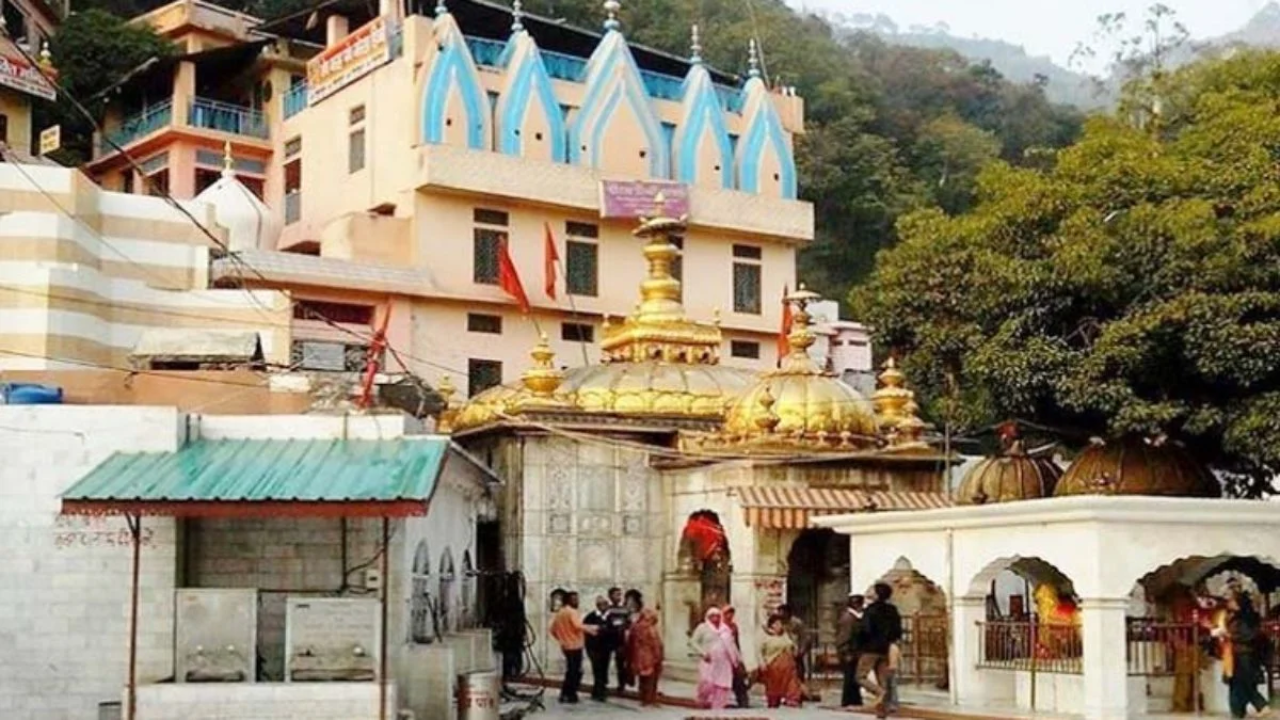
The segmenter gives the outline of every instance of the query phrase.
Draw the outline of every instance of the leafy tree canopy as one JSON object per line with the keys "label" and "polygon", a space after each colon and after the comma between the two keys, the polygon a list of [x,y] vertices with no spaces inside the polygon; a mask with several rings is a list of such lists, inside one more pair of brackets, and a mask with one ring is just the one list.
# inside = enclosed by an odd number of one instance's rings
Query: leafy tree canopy
{"label": "leafy tree canopy", "polygon": [[[935,417],[946,417],[949,407],[958,426],[972,429],[1013,416],[1096,435],[1163,434],[1180,439],[1212,465],[1234,474],[1233,491],[1243,495],[1261,495],[1280,466],[1280,257],[1280,53],[1248,53],[1226,61],[1194,66],[1151,80],[1167,88],[1159,115],[1131,113],[1090,120],[1079,143],[1059,152],[1047,169],[1019,168],[999,162],[980,173],[977,205],[967,214],[950,217],[935,208],[910,214],[900,222],[901,245],[881,254],[874,275],[850,297],[860,317],[873,325],[882,344],[901,353]],[[1154,92],[1149,84],[1131,88],[1139,109]]]}
{"label": "leafy tree canopy", "polygon": [[[59,123],[63,126],[64,158],[85,160],[89,157],[93,125],[65,99],[67,93],[84,103],[91,97],[115,84],[129,72],[151,57],[164,57],[174,52],[173,45],[148,28],[126,24],[121,18],[102,9],[89,9],[71,14],[65,19],[50,42],[51,59],[59,74],[58,81],[66,90],[55,103],[37,107],[37,128]],[[90,112],[99,113],[105,108],[105,102],[86,103]]]}

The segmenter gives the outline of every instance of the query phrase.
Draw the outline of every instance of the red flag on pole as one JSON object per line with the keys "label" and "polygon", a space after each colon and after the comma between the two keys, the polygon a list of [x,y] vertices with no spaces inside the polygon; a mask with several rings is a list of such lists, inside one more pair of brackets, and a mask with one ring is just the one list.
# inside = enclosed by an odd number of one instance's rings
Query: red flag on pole
{"label": "red flag on pole", "polygon": [[551,300],[556,300],[556,270],[559,259],[554,236],[549,223],[544,223],[545,232],[544,251],[544,260],[545,292]]}
{"label": "red flag on pole", "polygon": [[515,299],[521,310],[527,314],[530,310],[530,304],[517,271],[509,253],[507,239],[504,237],[500,245],[499,264],[499,285],[502,290]]}
{"label": "red flag on pole", "polygon": [[788,337],[792,329],[793,322],[792,309],[790,302],[788,301],[789,291],[789,287],[784,285],[784,289],[782,297],[782,314],[781,329],[777,341],[777,350],[779,363],[790,352],[790,346],[788,341]]}

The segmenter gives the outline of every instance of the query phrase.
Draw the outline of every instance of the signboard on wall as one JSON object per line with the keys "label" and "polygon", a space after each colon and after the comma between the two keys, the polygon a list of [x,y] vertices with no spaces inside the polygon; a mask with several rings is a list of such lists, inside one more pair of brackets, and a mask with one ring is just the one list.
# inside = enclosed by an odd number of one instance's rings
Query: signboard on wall
{"label": "signboard on wall", "polygon": [[57,150],[61,147],[61,142],[60,125],[54,125],[41,131],[39,138],[39,154],[44,157]]}
{"label": "signboard on wall", "polygon": [[600,212],[602,218],[611,218],[634,219],[654,216],[657,196],[661,193],[663,202],[663,214],[669,217],[678,218],[689,214],[690,203],[688,185],[677,183],[634,181],[617,181],[603,180],[601,184]]}
{"label": "signboard on wall", "polygon": [[56,90],[37,68],[24,59],[12,57],[4,54],[0,54],[0,85],[48,100],[52,101],[56,99]]}
{"label": "signboard on wall", "polygon": [[378,67],[391,61],[390,32],[385,18],[379,17],[360,27],[336,44],[309,61],[307,67],[308,89],[308,105],[314,105]]}

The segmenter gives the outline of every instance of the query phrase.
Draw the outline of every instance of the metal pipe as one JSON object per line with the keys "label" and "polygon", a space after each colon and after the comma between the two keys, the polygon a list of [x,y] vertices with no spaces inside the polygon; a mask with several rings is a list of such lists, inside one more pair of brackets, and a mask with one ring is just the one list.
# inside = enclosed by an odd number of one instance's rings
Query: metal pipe
{"label": "metal pipe", "polygon": [[387,672],[388,662],[387,653],[389,581],[388,577],[389,563],[389,541],[390,537],[389,520],[385,515],[382,519],[381,591],[381,624],[379,636],[379,660],[380,664],[379,675],[379,720],[387,720]]}
{"label": "metal pipe", "polygon": [[137,654],[137,647],[139,612],[138,604],[139,596],[141,529],[141,514],[131,517],[126,517],[126,522],[130,531],[132,546],[131,588],[130,611],[131,619],[130,623],[127,697],[128,707],[127,716],[128,720],[136,720]]}

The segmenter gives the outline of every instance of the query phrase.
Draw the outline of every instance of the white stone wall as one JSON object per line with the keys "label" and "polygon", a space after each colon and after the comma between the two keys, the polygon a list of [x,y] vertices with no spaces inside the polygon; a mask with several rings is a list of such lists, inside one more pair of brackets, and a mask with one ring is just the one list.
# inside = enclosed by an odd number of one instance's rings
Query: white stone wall
{"label": "white stone wall", "polygon": [[[303,684],[185,684],[144,686],[138,689],[138,720],[376,720],[380,717],[380,687],[373,683],[307,683]],[[396,708],[396,689],[393,683],[387,686],[387,708]],[[389,712],[387,717],[394,717],[394,712]]]}
{"label": "white stone wall", "polygon": [[534,650],[547,672],[560,673],[564,662],[560,652],[547,635],[550,592],[557,587],[580,592],[584,610],[611,586],[639,589],[650,605],[659,602],[662,576],[662,549],[667,531],[661,481],[656,471],[649,467],[647,453],[608,445],[582,443],[556,437],[527,437],[520,440],[524,445],[522,493],[518,504],[522,506],[519,566],[527,581],[526,612],[534,634]]}
{"label": "white stone wall", "polygon": [[[0,686],[0,718],[51,720],[96,720],[99,703],[119,701],[127,672],[128,609],[131,556],[128,533],[121,518],[60,518],[58,495],[116,450],[173,451],[180,440],[180,416],[173,408],[59,406],[55,407],[0,406],[0,548]],[[175,586],[175,535],[171,519],[148,517],[143,524],[144,547],[141,555],[138,678],[152,683],[172,674],[173,590]]]}

